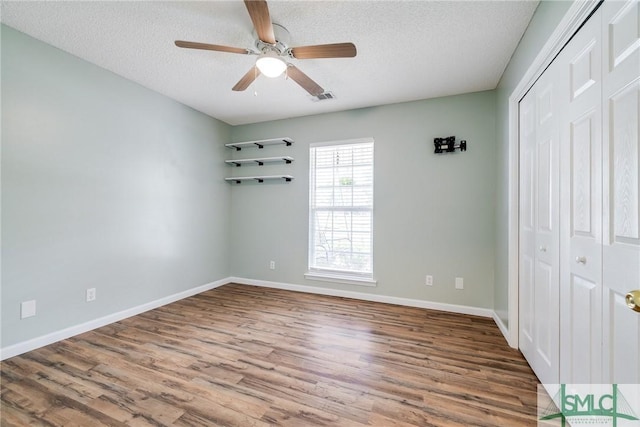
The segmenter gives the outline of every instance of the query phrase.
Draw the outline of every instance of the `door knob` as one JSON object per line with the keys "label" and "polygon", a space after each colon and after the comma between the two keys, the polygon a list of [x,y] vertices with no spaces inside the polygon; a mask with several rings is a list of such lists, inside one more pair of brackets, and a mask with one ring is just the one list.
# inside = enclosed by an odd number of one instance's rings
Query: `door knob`
{"label": "door knob", "polygon": [[637,312],[640,312],[640,290],[633,290],[626,294],[625,299],[626,305],[631,309]]}
{"label": "door knob", "polygon": [[582,256],[579,256],[575,258],[576,263],[586,264],[587,260],[586,257]]}

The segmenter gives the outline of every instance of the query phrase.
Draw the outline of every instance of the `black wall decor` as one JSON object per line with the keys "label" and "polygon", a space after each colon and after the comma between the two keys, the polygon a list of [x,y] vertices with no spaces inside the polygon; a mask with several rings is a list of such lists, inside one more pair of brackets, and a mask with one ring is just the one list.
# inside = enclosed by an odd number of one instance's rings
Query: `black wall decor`
{"label": "black wall decor", "polygon": [[466,151],[467,145],[466,140],[462,140],[458,143],[455,142],[455,136],[449,136],[451,137],[439,138],[434,138],[435,153],[439,153],[454,152],[457,148],[461,151]]}

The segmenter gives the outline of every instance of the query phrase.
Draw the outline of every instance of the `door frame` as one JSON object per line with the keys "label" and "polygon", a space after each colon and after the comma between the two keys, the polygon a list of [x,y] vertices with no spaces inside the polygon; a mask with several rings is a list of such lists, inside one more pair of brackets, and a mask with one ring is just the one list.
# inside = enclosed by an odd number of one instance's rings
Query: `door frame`
{"label": "door frame", "polygon": [[507,232],[508,236],[507,248],[508,260],[508,329],[498,317],[497,322],[511,348],[518,348],[519,330],[519,311],[518,307],[519,297],[519,210],[519,102],[551,63],[566,44],[600,3],[602,0],[592,0],[582,1],[578,0],[573,2],[556,28],[529,67],[509,97],[508,106],[508,214]]}

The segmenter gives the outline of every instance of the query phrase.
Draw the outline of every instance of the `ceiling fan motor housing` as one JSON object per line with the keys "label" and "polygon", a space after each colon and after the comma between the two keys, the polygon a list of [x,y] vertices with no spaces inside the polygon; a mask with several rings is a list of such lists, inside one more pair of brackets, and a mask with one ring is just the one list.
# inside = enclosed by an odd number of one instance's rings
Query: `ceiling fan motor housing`
{"label": "ceiling fan motor housing", "polygon": [[288,46],[290,39],[290,33],[284,26],[274,23],[273,22],[273,27],[276,43],[272,44],[264,42],[258,37],[254,30],[255,38],[256,36],[255,46],[258,51],[257,54],[269,52],[274,52],[281,56],[286,56],[293,57],[291,54],[291,50]]}

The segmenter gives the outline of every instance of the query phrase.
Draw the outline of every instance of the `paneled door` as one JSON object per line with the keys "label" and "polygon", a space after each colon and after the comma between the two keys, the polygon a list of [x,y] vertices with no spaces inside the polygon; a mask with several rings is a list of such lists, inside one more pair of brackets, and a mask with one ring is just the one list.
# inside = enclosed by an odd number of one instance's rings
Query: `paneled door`
{"label": "paneled door", "polygon": [[560,267],[561,272],[560,295],[560,382],[577,384],[602,382],[602,177],[602,119],[601,24],[599,13],[589,20],[567,45],[555,61],[560,68],[559,83],[563,89],[559,107],[561,134],[561,244]]}
{"label": "paneled door", "polygon": [[639,174],[640,150],[638,137],[640,106],[640,12],[637,0],[629,1],[605,1],[602,7],[603,60],[603,124],[605,131],[603,135],[603,191],[604,199],[603,218],[603,315],[604,381],[608,383],[640,384],[640,312],[633,311],[626,305],[625,294],[630,291],[640,289],[640,178]]}
{"label": "paneled door", "polygon": [[543,384],[568,383],[599,383],[640,384],[640,102],[640,9],[638,0],[604,1],[600,8],[574,36],[520,103],[520,348]]}
{"label": "paneled door", "polygon": [[556,67],[550,67],[520,103],[520,278],[519,305],[520,321],[519,348],[542,382],[548,384],[558,383],[559,367],[559,165],[559,130],[557,109],[559,93],[557,89]]}

